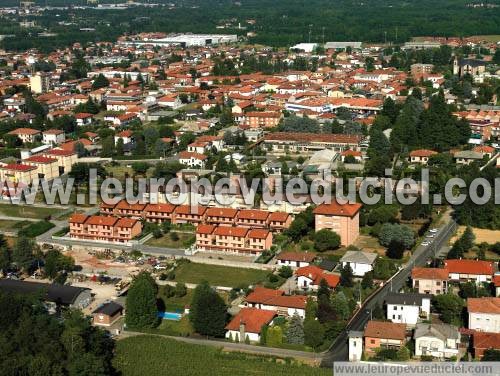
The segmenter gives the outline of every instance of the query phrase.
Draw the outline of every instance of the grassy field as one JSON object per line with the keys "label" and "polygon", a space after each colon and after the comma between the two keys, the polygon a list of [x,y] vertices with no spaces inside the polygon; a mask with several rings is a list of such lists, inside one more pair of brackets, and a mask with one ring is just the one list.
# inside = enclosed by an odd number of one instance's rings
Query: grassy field
{"label": "grassy field", "polygon": [[165,293],[165,286],[159,286],[158,294],[158,298],[162,300],[165,305],[165,311],[183,311],[186,305],[189,305],[192,299],[192,295],[193,291],[192,289],[187,289],[187,294],[182,297],[173,296],[168,298]]}
{"label": "grassy field", "polygon": [[[196,239],[194,233],[170,232],[160,238],[152,238],[145,243],[146,245],[159,247],[183,249],[188,247],[194,243]],[[178,237],[174,240],[171,234],[176,233]]]}
{"label": "grassy field", "polygon": [[178,282],[198,284],[204,280],[208,281],[211,286],[225,286],[230,287],[245,286],[268,280],[267,279],[268,271],[253,269],[249,269],[194,263],[184,263],[175,268],[175,281]]}
{"label": "grassy field", "polygon": [[[491,230],[485,229],[473,228],[474,235],[476,236],[475,243],[477,244],[485,242],[490,244],[494,244],[500,241],[500,230]],[[457,233],[450,241],[451,244],[458,239],[465,230],[465,226],[460,226],[457,231]]]}
{"label": "grassy field", "polygon": [[0,215],[13,217],[26,218],[43,219],[49,216],[57,215],[63,212],[63,210],[58,208],[38,207],[27,205],[4,204],[0,204]]}
{"label": "grassy field", "polygon": [[31,223],[27,221],[3,220],[0,220],[0,231],[5,231],[10,232],[17,231],[29,225]]}
{"label": "grassy field", "polygon": [[184,343],[166,338],[147,336],[137,336],[117,341],[114,365],[123,376],[147,375],[152,376],[160,375],[207,376],[244,376],[248,375],[257,376],[280,376],[284,375],[291,376],[316,376],[331,375],[331,369],[315,368],[270,357],[265,357],[248,354],[236,353],[225,353],[217,348]]}
{"label": "grassy field", "polygon": [[180,321],[167,320],[163,319],[159,326],[151,332],[157,334],[162,334],[172,336],[180,336],[184,337],[189,336],[195,332],[187,316],[183,316]]}

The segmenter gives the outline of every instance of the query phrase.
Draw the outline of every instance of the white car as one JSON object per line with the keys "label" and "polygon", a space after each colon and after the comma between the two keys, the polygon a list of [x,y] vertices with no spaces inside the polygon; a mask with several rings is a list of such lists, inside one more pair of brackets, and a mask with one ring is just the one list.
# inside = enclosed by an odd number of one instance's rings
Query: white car
{"label": "white car", "polygon": [[435,228],[432,229],[428,231],[431,233],[437,233],[439,230]]}
{"label": "white car", "polygon": [[426,246],[430,245],[430,243],[426,241],[422,242],[421,245],[425,247]]}
{"label": "white car", "polygon": [[433,233],[429,234],[425,237],[430,238],[434,238],[435,236],[435,234],[431,234]]}

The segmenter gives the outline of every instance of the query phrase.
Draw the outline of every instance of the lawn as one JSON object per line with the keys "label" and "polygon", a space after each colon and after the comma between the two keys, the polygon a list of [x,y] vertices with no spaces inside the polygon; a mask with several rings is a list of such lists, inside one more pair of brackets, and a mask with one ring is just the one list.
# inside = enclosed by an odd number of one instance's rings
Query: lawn
{"label": "lawn", "polygon": [[167,320],[163,319],[159,326],[150,332],[156,334],[160,334],[172,336],[180,336],[184,337],[189,336],[195,332],[189,320],[188,316],[183,316],[180,321]]}
{"label": "lawn", "polygon": [[4,204],[0,204],[0,215],[13,217],[24,218],[44,219],[50,216],[56,216],[65,210],[57,208],[42,207],[38,207],[27,205]]}
{"label": "lawn", "polygon": [[187,294],[182,297],[173,296],[168,298],[165,293],[166,286],[159,286],[158,293],[158,297],[162,300],[165,305],[165,311],[175,312],[178,311],[184,311],[185,306],[190,304],[192,297],[193,289],[187,289]]}
{"label": "lawn", "polygon": [[256,376],[260,375],[271,376],[285,375],[290,376],[316,376],[331,375],[332,371],[328,368],[322,369],[303,365],[293,361],[284,361],[280,359],[240,353],[226,353],[214,347],[199,345],[189,344],[167,338],[148,336],[136,336],[117,341],[114,361],[113,362],[118,371],[124,376],[146,375],[153,376],[169,374],[170,375],[198,376],[203,375],[212,376],[244,376],[249,375]]}
{"label": "lawn", "polygon": [[[152,238],[144,244],[151,246],[169,248],[182,249],[187,248],[193,244],[196,239],[194,233],[174,232],[172,231],[159,238]],[[177,235],[171,235],[175,233]]]}
{"label": "lawn", "polygon": [[29,225],[31,223],[27,221],[6,220],[0,220],[0,231],[15,232]]}
{"label": "lawn", "polygon": [[181,263],[175,270],[175,281],[178,282],[198,284],[205,280],[212,286],[223,286],[230,287],[247,286],[249,285],[267,281],[267,276],[270,272],[263,270],[239,268],[195,263]]}

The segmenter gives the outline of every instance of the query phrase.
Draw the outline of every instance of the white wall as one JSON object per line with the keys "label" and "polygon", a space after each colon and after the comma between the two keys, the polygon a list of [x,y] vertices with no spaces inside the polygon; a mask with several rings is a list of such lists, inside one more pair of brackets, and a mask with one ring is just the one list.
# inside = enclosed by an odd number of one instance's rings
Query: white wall
{"label": "white wall", "polygon": [[344,267],[348,264],[349,264],[352,270],[354,275],[362,277],[363,276],[368,272],[372,270],[373,270],[372,265],[359,263],[354,263],[342,262],[342,267]]}
{"label": "white wall", "polygon": [[469,312],[469,329],[472,329],[480,331],[487,332],[500,333],[500,314],[496,314],[480,313]]}
{"label": "white wall", "polygon": [[363,339],[360,337],[353,337],[349,338],[349,361],[360,361],[362,356],[363,348],[362,343],[363,345]]}

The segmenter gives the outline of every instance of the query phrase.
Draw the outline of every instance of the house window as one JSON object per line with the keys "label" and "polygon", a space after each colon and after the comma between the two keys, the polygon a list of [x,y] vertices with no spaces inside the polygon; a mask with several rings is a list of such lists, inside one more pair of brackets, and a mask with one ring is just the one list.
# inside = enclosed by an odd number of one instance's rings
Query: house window
{"label": "house window", "polygon": [[371,339],[370,342],[371,344],[375,344],[375,340],[373,339]]}
{"label": "house window", "polygon": [[437,281],[436,284],[437,286],[441,286],[441,282],[439,281]]}

